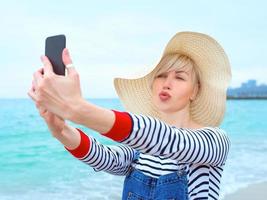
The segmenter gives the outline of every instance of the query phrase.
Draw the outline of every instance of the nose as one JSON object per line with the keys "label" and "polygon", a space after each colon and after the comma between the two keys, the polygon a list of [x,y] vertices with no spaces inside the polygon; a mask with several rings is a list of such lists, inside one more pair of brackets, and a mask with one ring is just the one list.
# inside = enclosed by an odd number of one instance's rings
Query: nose
{"label": "nose", "polygon": [[170,89],[172,85],[172,79],[171,75],[168,75],[164,80],[163,85],[163,89]]}

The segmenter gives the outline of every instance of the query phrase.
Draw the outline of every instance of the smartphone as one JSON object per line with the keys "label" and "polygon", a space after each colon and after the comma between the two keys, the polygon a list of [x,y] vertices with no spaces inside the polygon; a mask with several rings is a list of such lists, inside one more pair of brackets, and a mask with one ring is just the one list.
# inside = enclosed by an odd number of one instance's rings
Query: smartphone
{"label": "smartphone", "polygon": [[65,76],[65,66],[62,59],[62,52],[63,50],[66,46],[66,39],[65,35],[54,35],[56,36],[51,36],[46,38],[45,43],[45,54],[49,59],[53,67],[53,70],[56,74]]}

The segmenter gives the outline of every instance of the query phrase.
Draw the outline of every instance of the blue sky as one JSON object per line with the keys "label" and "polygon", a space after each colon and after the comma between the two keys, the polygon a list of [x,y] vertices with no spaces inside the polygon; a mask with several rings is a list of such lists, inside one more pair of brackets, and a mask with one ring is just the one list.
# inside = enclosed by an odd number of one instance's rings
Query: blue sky
{"label": "blue sky", "polygon": [[237,87],[248,79],[256,79],[258,84],[267,83],[267,64],[265,59],[267,55],[267,4],[263,1],[214,1],[209,0],[195,1],[155,1],[150,0],[120,1],[54,1],[50,0],[42,1],[0,1],[0,22],[1,26],[0,37],[1,70],[0,79],[0,98],[10,98],[23,97],[28,98],[27,93],[30,87],[34,71],[41,67],[40,55],[44,54],[44,42],[46,37],[51,35],[66,34],[67,44],[80,77],[83,96],[87,98],[110,98],[117,97],[113,84],[113,77],[129,77],[146,73],[152,69],[159,60],[166,44],[175,33],[181,31],[194,31],[201,32],[211,35],[222,45],[229,57],[232,68],[233,78],[230,87]]}

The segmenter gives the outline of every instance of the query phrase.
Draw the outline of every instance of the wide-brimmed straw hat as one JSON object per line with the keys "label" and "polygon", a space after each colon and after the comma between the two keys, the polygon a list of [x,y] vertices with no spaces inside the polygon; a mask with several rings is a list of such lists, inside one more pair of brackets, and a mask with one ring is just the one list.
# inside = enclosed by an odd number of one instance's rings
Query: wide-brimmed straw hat
{"label": "wide-brimmed straw hat", "polygon": [[[177,32],[170,40],[164,50],[161,59],[164,55],[177,53],[185,55],[192,59],[199,68],[201,74],[200,81],[201,86],[197,96],[190,104],[190,114],[192,119],[201,125],[214,127],[219,126],[223,119],[226,106],[226,92],[231,80],[231,67],[227,56],[223,49],[217,41],[211,37],[205,34],[196,32]],[[115,88],[121,102],[126,111],[134,113],[148,115],[163,120],[161,115],[153,104],[152,101],[152,92],[150,88],[150,81],[153,73],[158,70],[157,66],[147,74],[140,77],[130,78],[114,78],[114,84]]]}

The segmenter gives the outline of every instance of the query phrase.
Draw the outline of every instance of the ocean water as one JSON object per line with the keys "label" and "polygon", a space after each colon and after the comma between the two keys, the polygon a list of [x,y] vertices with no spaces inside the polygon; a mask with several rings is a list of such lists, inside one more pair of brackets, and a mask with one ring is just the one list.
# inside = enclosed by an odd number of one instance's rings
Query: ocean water
{"label": "ocean water", "polygon": [[[116,176],[103,172],[96,172],[89,166],[76,159],[64,149],[60,142],[51,136],[44,121],[39,115],[34,103],[29,99],[0,99],[0,200],[20,199],[24,200],[33,199],[44,200],[71,199],[116,200],[121,198],[124,176]],[[227,108],[224,120],[221,126],[229,135],[231,142],[231,147],[221,184],[221,199],[225,195],[249,184],[267,180],[267,164],[266,160],[267,146],[267,100],[227,100]],[[88,101],[104,107],[124,111],[119,99],[88,99]],[[87,134],[91,135],[104,144],[108,145],[116,143],[106,138],[102,137],[97,133],[89,129],[70,122],[74,126],[82,128]]]}

